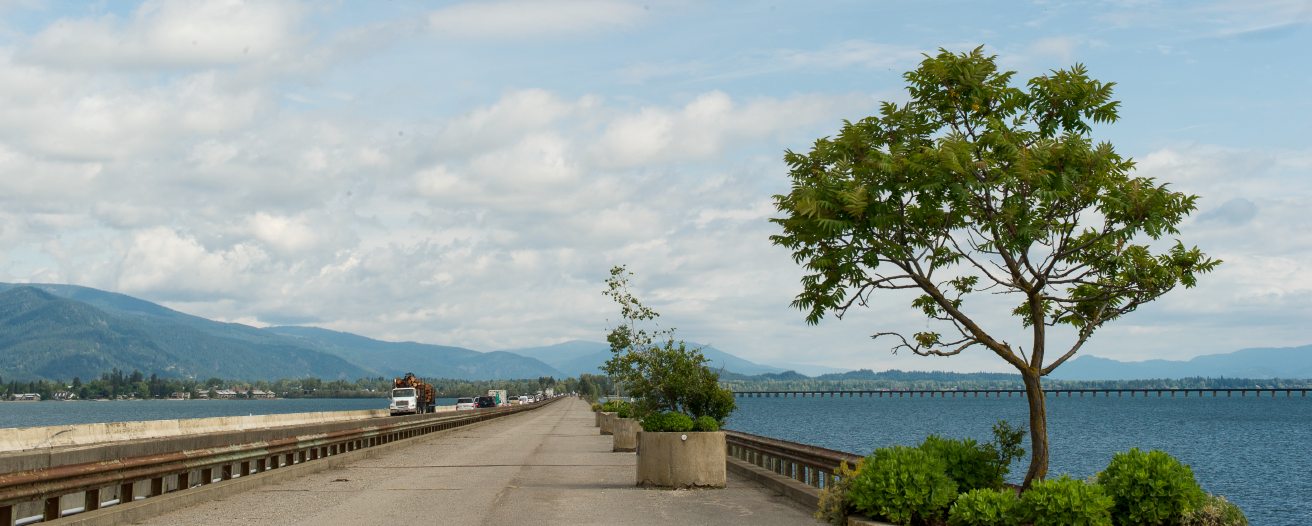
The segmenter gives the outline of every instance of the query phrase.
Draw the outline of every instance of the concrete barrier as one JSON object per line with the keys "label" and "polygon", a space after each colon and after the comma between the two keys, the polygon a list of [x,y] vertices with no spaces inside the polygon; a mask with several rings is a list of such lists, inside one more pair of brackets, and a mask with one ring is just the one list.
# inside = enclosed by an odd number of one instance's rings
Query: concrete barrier
{"label": "concrete barrier", "polygon": [[601,412],[600,410],[596,410],[595,412],[594,410],[595,422],[594,427],[600,427],[601,423]]}
{"label": "concrete barrier", "polygon": [[236,431],[243,431],[315,424],[362,420],[372,418],[389,417],[389,409],[370,410],[304,413],[145,421],[99,423],[6,429],[0,435],[0,452],[21,451],[42,448],[53,448],[90,445],[121,441],[130,441]]}
{"label": "concrete barrier", "polygon": [[638,435],[638,449],[636,482],[638,486],[647,486],[677,488],[706,487],[725,487],[727,483],[726,467],[727,461],[725,433],[721,431],[711,432],[643,432]]}
{"label": "concrete barrier", "polygon": [[613,435],[613,421],[618,418],[616,412],[600,412],[600,435]]}
{"label": "concrete barrier", "polygon": [[620,418],[615,418],[612,423],[613,439],[613,452],[632,452],[636,451],[638,446],[637,435],[642,430],[639,421],[634,419]]}

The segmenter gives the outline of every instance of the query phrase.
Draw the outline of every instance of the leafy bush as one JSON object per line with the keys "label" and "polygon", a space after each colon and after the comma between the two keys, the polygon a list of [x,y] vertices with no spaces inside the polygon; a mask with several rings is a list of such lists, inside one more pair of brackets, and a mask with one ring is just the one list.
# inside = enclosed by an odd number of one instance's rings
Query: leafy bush
{"label": "leafy bush", "polygon": [[1011,526],[1016,524],[1014,509],[1018,502],[1015,492],[1009,489],[980,488],[971,490],[959,496],[949,510],[948,521],[951,526]]}
{"label": "leafy bush", "polygon": [[602,368],[638,400],[634,412],[635,416],[644,418],[658,412],[673,411],[697,417],[710,416],[719,426],[737,408],[733,395],[719,384],[719,372],[708,366],[711,362],[700,352],[700,348],[689,349],[683,341],[675,341],[672,329],[649,331],[638,326],[643,322],[655,321],[659,314],[643,306],[628,290],[628,279],[633,275],[623,266],[615,266],[607,280],[608,290],[602,292],[620,304],[622,320],[607,336],[613,355]]}
{"label": "leafy bush", "polygon": [[1097,480],[1114,500],[1112,514],[1119,525],[1162,525],[1178,523],[1186,511],[1201,506],[1206,499],[1190,468],[1164,452],[1157,450],[1143,452],[1135,447],[1126,452],[1116,454],[1108,467],[1098,475]]}
{"label": "leafy bush", "polygon": [[979,488],[1001,488],[1004,481],[998,466],[999,458],[996,451],[989,451],[978,446],[975,440],[967,438],[963,440],[945,439],[937,435],[929,435],[918,447],[929,454],[937,456],[944,461],[947,475],[955,481],[959,491],[964,492]]}
{"label": "leafy bush", "polygon": [[817,521],[822,521],[838,526],[847,526],[848,518],[855,510],[849,498],[849,492],[855,476],[861,472],[861,463],[854,471],[849,465],[845,459],[835,471],[836,480],[821,490],[819,494],[818,508],[813,515]]}
{"label": "leafy bush", "polygon": [[1181,526],[1248,526],[1248,521],[1239,508],[1225,500],[1223,496],[1217,496],[1207,495],[1201,505],[1191,510],[1185,512],[1180,522]]}
{"label": "leafy bush", "polygon": [[591,411],[596,412],[600,410],[602,406],[601,404],[594,402],[592,402],[590,408],[591,406]]}
{"label": "leafy bush", "polygon": [[714,418],[704,415],[697,418],[693,421],[693,431],[700,432],[705,432],[718,431],[720,427],[718,422]]}
{"label": "leafy bush", "polygon": [[859,474],[855,476],[848,494],[853,506],[858,510],[903,525],[942,520],[949,506],[957,497],[957,485],[945,472],[945,462],[938,457],[917,448],[895,447],[878,449],[869,456],[863,459]]}
{"label": "leafy bush", "polygon": [[640,423],[644,432],[685,432],[694,430],[694,422],[689,416],[672,411],[663,413],[654,413],[649,415]]}
{"label": "leafy bush", "polygon": [[1110,511],[1114,503],[1113,499],[1105,493],[1102,486],[1072,479],[1066,474],[1057,479],[1050,479],[1034,482],[1029,490],[1025,491],[1013,509],[1018,523],[1036,526],[1112,526],[1112,521]]}
{"label": "leafy bush", "polygon": [[623,401],[617,400],[610,400],[602,405],[602,412],[619,412],[621,408],[629,405],[628,403]]}
{"label": "leafy bush", "polygon": [[1025,426],[1016,427],[1005,421],[1000,421],[992,427],[994,441],[980,446],[985,452],[995,457],[993,464],[996,471],[996,478],[1005,480],[1005,476],[1010,473],[1010,466],[1014,460],[1024,457],[1026,451],[1020,447],[1026,433]]}

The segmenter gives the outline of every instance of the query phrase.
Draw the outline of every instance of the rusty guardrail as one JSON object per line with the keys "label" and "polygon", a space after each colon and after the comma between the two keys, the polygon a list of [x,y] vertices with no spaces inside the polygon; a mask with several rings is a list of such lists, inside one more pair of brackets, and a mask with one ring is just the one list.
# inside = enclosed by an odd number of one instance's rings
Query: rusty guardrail
{"label": "rusty guardrail", "polygon": [[841,462],[847,461],[853,469],[863,456],[815,446],[771,438],[730,430],[724,430],[726,434],[726,445],[728,455],[818,488],[828,487],[834,479],[834,474]]}
{"label": "rusty guardrail", "polygon": [[[555,401],[560,397],[540,403],[457,413],[435,413],[432,418],[412,419],[394,423],[380,423],[351,429],[215,447],[111,459],[0,474],[0,526],[14,526],[16,505],[34,501],[43,503],[42,521],[50,521],[69,515],[200,486],[293,465],[534,409]],[[63,496],[85,493],[82,508],[63,509],[61,503]],[[136,484],[150,480],[149,495],[135,495]]]}

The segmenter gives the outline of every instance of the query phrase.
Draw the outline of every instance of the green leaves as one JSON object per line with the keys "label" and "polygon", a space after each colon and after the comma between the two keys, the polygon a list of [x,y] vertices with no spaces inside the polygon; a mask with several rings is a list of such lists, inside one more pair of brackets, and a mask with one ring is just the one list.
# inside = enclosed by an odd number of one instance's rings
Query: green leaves
{"label": "green leaves", "polygon": [[950,507],[948,521],[950,526],[1015,526],[1017,522],[1014,517],[1018,499],[1013,489],[1006,489],[977,488],[963,494]]}
{"label": "green leaves", "polygon": [[1107,496],[1100,485],[1087,483],[1081,480],[1074,480],[1063,474],[1060,478],[1044,480],[1035,482],[1030,489],[1023,493],[1014,511],[1018,523],[1036,526],[1112,526],[1112,521],[1109,511],[1113,504],[1112,498]]}
{"label": "green leaves", "polygon": [[[1014,313],[1025,327],[1069,326],[1077,330],[1075,350],[1099,327],[1181,285],[1194,286],[1197,275],[1213,270],[1219,262],[1181,245],[1165,254],[1153,254],[1141,239],[1178,234],[1176,227],[1196,206],[1197,197],[1176,192],[1150,178],[1130,177],[1135,163],[1118,155],[1110,144],[1092,141],[1093,125],[1117,122],[1120,102],[1113,100],[1113,84],[1092,79],[1082,64],[1028,80],[1023,88],[1012,86],[1013,73],[998,71],[995,60],[980,48],[960,54],[941,51],[904,76],[911,99],[904,105],[883,104],[878,115],[845,124],[836,136],[818,139],[807,154],[786,152],[792,190],[774,198],[782,217],[771,219],[783,229],[771,241],[790,250],[807,272],[792,306],[806,312],[806,322],[814,324],[830,313],[841,317],[852,305],[866,305],[877,289],[919,289],[924,293],[911,303],[929,318],[949,324],[956,334],[930,329],[901,345],[921,354],[953,354],[970,345],[985,345],[1020,368],[1044,364],[1026,364],[1011,347],[990,337],[987,329],[974,323],[965,300],[981,289],[1022,296]],[[1044,336],[1040,330],[1034,346],[1042,359]]]}
{"label": "green leaves", "polygon": [[[623,265],[612,268],[605,293],[620,304],[624,322],[613,328],[608,335],[613,355],[602,368],[627,389],[630,395],[638,399],[632,408],[633,416],[638,417],[668,411],[683,413],[694,418],[708,416],[718,424],[737,408],[732,393],[719,385],[719,374],[706,366],[707,360],[697,349],[688,349],[682,341],[674,342],[672,329],[648,332],[639,324],[655,320],[660,315],[644,306],[627,290],[630,275]],[[652,341],[657,337],[667,338],[661,345]]]}
{"label": "green leaves", "polygon": [[1126,452],[1117,453],[1107,468],[1098,475],[1098,482],[1105,487],[1115,502],[1112,514],[1120,525],[1157,525],[1176,524],[1186,512],[1203,504],[1206,498],[1193,475],[1191,469],[1166,453],[1158,450],[1143,452],[1135,447]]}
{"label": "green leaves", "polygon": [[855,508],[874,517],[881,517],[897,524],[907,525],[945,518],[948,507],[957,497],[957,485],[945,472],[945,464],[942,459],[918,448],[895,447],[878,449],[862,460],[848,494],[849,499]]}

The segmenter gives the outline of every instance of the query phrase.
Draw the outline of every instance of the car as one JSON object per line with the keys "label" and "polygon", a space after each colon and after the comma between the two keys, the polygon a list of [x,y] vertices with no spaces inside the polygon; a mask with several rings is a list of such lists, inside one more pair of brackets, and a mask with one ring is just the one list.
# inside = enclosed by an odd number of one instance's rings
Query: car
{"label": "car", "polygon": [[509,396],[507,400],[509,406],[510,405],[518,405],[519,403],[520,397],[516,396]]}
{"label": "car", "polygon": [[484,395],[477,397],[476,402],[476,407],[481,408],[489,408],[497,406],[496,399],[491,396]]}
{"label": "car", "polygon": [[456,410],[464,410],[473,409],[477,406],[474,398],[468,397],[458,398],[456,404]]}

